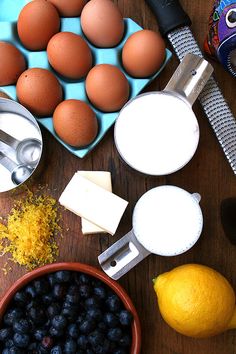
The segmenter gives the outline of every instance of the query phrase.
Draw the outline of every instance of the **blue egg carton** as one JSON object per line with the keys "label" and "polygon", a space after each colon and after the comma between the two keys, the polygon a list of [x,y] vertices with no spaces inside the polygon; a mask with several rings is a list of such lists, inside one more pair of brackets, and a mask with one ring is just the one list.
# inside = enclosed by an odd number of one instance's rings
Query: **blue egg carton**
{"label": "blue egg carton", "polygon": [[[0,0],[0,40],[9,42],[15,45],[24,55],[27,61],[28,68],[44,68],[53,71],[59,80],[63,88],[64,94],[64,99],[77,99],[87,102],[95,112],[98,120],[99,128],[98,134],[95,140],[88,146],[81,148],[73,148],[62,141],[55,132],[53,126],[52,117],[40,118],[36,117],[39,123],[52,133],[52,134],[65,148],[78,157],[83,158],[96,146],[116,120],[118,116],[119,112],[105,113],[97,109],[88,100],[85,89],[85,80],[73,81],[65,79],[56,73],[51,67],[48,61],[46,51],[29,51],[22,46],[17,34],[16,24],[18,16],[21,10],[29,1],[27,0]],[[145,86],[157,77],[163,69],[171,57],[171,52],[166,49],[166,58],[160,70],[154,75],[148,78],[139,79],[129,76],[122,67],[121,60],[122,49],[127,39],[134,33],[142,29],[137,23],[130,19],[124,19],[125,23],[125,34],[120,44],[113,48],[97,48],[88,42],[93,54],[93,65],[102,64],[110,64],[115,65],[123,71],[129,81],[130,87],[130,99],[138,95],[143,90]],[[75,33],[85,38],[81,29],[80,18],[61,18],[61,31],[67,31]],[[16,93],[16,85],[2,86],[1,90],[8,94],[12,99],[17,100]]]}

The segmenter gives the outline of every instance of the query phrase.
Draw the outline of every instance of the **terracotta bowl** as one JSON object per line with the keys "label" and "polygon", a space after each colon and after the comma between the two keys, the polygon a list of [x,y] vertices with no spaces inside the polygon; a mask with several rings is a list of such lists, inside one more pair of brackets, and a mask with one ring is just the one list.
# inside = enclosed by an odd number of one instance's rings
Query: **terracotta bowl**
{"label": "terracotta bowl", "polygon": [[30,282],[36,278],[40,277],[46,274],[55,272],[59,270],[68,270],[82,272],[99,279],[105,283],[109,287],[117,294],[123,303],[126,309],[130,311],[133,315],[134,320],[132,327],[132,341],[131,350],[130,354],[139,354],[141,349],[141,328],[139,319],[135,308],[130,298],[119,284],[111,279],[102,272],[93,267],[85,264],[77,263],[56,263],[48,265],[36,269],[30,272],[23,276],[14,283],[6,293],[0,302],[0,322],[9,304],[14,296],[16,292],[25,286]]}

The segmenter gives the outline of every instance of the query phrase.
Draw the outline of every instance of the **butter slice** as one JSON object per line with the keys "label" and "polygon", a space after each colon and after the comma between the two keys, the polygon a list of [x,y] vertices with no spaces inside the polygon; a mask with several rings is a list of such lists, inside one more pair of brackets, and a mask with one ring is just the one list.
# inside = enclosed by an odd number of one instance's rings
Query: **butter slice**
{"label": "butter slice", "polygon": [[[111,173],[106,171],[78,171],[77,173],[82,176],[86,178],[97,185],[110,192],[112,192],[112,190]],[[81,222],[82,226],[82,232],[84,235],[91,234],[101,233],[105,233],[107,232],[103,229],[83,218],[82,218]]]}
{"label": "butter slice", "polygon": [[121,218],[128,204],[128,202],[114,194],[106,190],[87,179],[76,173],[71,180],[60,197],[59,202],[69,210],[93,223],[107,232],[112,235],[116,232],[118,226]]}

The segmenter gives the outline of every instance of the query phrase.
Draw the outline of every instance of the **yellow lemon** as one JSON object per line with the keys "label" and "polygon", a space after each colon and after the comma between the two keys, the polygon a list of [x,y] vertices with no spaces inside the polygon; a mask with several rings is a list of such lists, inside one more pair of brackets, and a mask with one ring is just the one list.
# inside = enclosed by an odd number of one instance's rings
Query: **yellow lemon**
{"label": "yellow lemon", "polygon": [[231,286],[227,280],[218,272],[206,266],[195,264],[187,264],[175,268],[169,272],[163,274],[157,277],[154,281],[154,288],[157,295],[159,308],[162,316],[167,323],[178,332],[187,336],[202,338],[215,335],[230,328],[236,328],[235,294]]}

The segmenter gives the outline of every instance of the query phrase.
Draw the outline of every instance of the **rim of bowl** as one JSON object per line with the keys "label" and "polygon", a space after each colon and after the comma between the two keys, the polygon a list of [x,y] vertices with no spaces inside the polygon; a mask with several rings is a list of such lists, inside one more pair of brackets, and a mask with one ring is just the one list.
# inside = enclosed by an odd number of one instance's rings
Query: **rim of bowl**
{"label": "rim of bowl", "polygon": [[41,276],[60,270],[69,270],[73,271],[82,272],[90,275],[101,280],[115,292],[119,297],[123,303],[126,309],[130,311],[133,315],[132,334],[132,342],[130,354],[139,354],[141,349],[141,326],[139,318],[136,310],[130,298],[123,288],[116,282],[110,278],[105,274],[101,271],[94,267],[83,263],[75,262],[64,262],[60,263],[55,263],[43,266],[29,272],[18,279],[7,291],[0,301],[0,323],[7,308],[15,293],[19,290],[25,286],[31,281]]}

